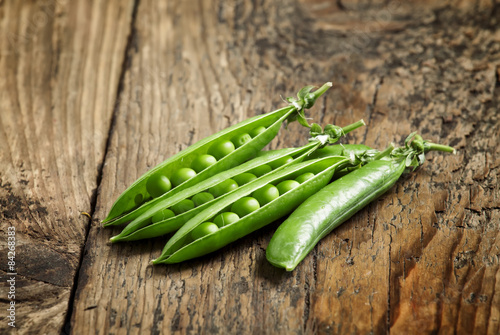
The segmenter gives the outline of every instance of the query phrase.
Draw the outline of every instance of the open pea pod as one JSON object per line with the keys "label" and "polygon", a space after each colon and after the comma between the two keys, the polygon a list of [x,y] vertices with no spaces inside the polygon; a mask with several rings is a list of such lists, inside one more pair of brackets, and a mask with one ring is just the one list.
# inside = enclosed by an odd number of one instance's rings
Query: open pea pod
{"label": "open pea pod", "polygon": [[255,175],[249,173],[260,171],[257,176],[261,177],[266,174],[286,167],[291,164],[297,163],[308,157],[317,149],[323,146],[328,142],[332,143],[345,134],[363,125],[362,120],[345,127],[335,135],[320,134],[310,140],[308,144],[299,148],[291,148],[261,152],[258,157],[240,165],[211,177],[170,197],[161,197],[112,222],[111,224],[119,224],[133,217],[133,219],[120,234],[111,238],[111,242],[129,241],[160,236],[176,230],[191,218],[215,201],[214,197],[205,201],[201,204],[194,205],[178,215],[170,216],[156,222],[155,218],[160,212],[176,206],[187,199],[194,198],[205,191],[215,187],[215,191],[221,185],[228,182],[234,187],[223,193],[235,192],[244,183],[240,182],[245,174],[257,179]]}
{"label": "open pea pod", "polygon": [[[240,165],[211,177],[170,197],[167,197],[156,202],[147,207],[144,206],[133,212],[140,212],[123,230],[120,234],[111,238],[112,242],[130,241],[160,236],[175,231],[191,218],[201,211],[215,202],[217,198],[189,210],[181,214],[157,222],[151,223],[151,219],[159,212],[172,207],[185,199],[189,199],[196,195],[222,183],[234,177],[260,169],[268,173],[272,171],[271,168],[268,172],[261,168],[266,166],[278,169],[292,163],[284,161],[284,165],[276,166],[284,158],[293,158],[293,161],[301,160],[305,157],[320,144],[318,141],[311,142],[307,145],[299,148],[288,148],[263,152],[259,156]],[[118,222],[122,223],[120,219],[112,223]],[[122,218],[127,219],[128,214]]]}
{"label": "open pea pod", "polygon": [[[156,197],[166,193],[171,196],[216,174],[231,168],[253,157],[277,135],[282,123],[286,120],[292,121],[296,120],[307,126],[303,113],[305,108],[312,107],[316,99],[324,93],[332,85],[328,82],[314,92],[310,92],[313,87],[309,86],[300,91],[297,99],[288,98],[290,105],[270,113],[256,116],[225,129],[198,142],[161,163],[140,177],[118,197],[103,223],[107,223],[140,206],[151,197]],[[216,159],[205,166],[197,173],[190,168],[194,161],[202,155],[208,154]],[[188,173],[179,177],[174,177],[180,169],[188,169]],[[154,184],[161,183],[161,188]],[[174,184],[174,179],[178,181]]]}
{"label": "open pea pod", "polygon": [[[349,166],[354,166],[359,162],[340,156],[300,162],[276,171],[245,185],[236,191],[222,197],[211,206],[200,212],[179,229],[167,243],[160,257],[153,261],[152,264],[167,263],[175,263],[201,256],[214,251],[290,213],[302,202],[328,184],[335,172]],[[252,195],[256,196],[266,187],[271,188],[275,187],[280,190],[279,196],[246,214],[247,209],[236,208],[238,204]],[[238,220],[208,232],[199,238],[197,231],[206,224],[217,219],[217,215],[223,215],[229,206],[232,211],[240,212]],[[278,187],[307,174],[313,175],[296,186],[282,191]]]}
{"label": "open pea pod", "polygon": [[154,215],[158,211],[169,207],[184,199],[186,199],[227,179],[262,165],[272,163],[284,157],[290,157],[295,158],[311,152],[320,145],[320,141],[313,141],[305,146],[298,148],[290,148],[259,152],[258,154],[263,157],[257,157],[231,169],[221,172],[190,187],[186,188],[175,194],[165,194],[146,203],[132,211],[108,223],[103,226],[110,226],[119,225],[133,220],[134,222],[143,220]]}

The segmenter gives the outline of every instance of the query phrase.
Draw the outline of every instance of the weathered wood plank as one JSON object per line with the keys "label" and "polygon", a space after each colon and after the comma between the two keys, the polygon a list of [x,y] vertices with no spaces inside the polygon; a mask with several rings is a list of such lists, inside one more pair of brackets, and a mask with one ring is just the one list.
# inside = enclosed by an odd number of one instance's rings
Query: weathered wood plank
{"label": "weathered wood plank", "polygon": [[92,203],[96,196],[98,174],[102,163],[127,40],[133,3],[118,1],[55,1],[3,1],[0,5],[0,215],[2,243],[0,243],[2,288],[0,333],[5,333],[10,329],[4,316],[8,305],[6,273],[11,272],[7,266],[7,227],[13,226],[16,230],[16,327],[19,334],[29,333],[52,334],[62,331],[69,304],[73,285],[90,219],[80,212],[92,212]]}
{"label": "weathered wood plank", "polygon": [[[498,180],[500,123],[497,110],[499,99],[500,36],[497,27],[500,16],[499,2],[404,2],[366,1],[333,3],[320,0],[278,3],[222,2],[198,1],[140,2],[133,38],[134,47],[105,164],[100,192],[80,275],[72,319],[73,333],[259,333],[381,333],[388,332],[499,333],[499,275],[498,242],[500,209]],[[349,141],[382,147],[392,141],[400,142],[413,130],[434,141],[455,146],[460,152],[455,156],[431,154],[425,167],[400,181],[396,187],[322,241],[314,251],[293,273],[285,273],[267,264],[264,252],[276,224],[212,255],[180,265],[150,268],[146,264],[158,255],[166,239],[109,246],[106,241],[119,229],[101,229],[99,223],[117,196],[142,173],[169,156],[212,133],[245,118],[280,106],[279,94],[291,94],[303,84],[320,84],[331,79],[335,86],[310,114],[316,122],[346,124],[363,117],[369,123],[367,128],[348,136]],[[270,146],[274,148],[304,143],[306,131],[293,127]]]}

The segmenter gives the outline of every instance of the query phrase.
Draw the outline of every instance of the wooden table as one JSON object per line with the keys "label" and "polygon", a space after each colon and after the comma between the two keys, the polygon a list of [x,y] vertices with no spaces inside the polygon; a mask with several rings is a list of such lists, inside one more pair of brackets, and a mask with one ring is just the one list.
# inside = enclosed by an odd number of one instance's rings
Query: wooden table
{"label": "wooden table", "polygon": [[[186,334],[302,334],[323,333],[346,334],[391,333],[500,334],[500,189],[497,183],[500,171],[500,4],[498,0],[458,1],[282,1],[69,1],[65,0],[29,1],[6,0],[0,3],[0,175],[1,263],[0,333],[35,334]],[[319,85],[332,80],[333,86],[308,114],[316,123],[344,125],[363,118],[367,126],[350,134],[342,143],[364,143],[381,149],[391,142],[401,143],[409,132],[418,131],[427,139],[456,147],[457,156],[432,153],[422,168],[399,181],[393,189],[325,238],[291,274],[272,267],[265,259],[265,248],[278,222],[211,255],[179,265],[150,267],[147,263],[158,255],[166,239],[111,245],[106,241],[120,229],[104,229],[99,225],[115,199],[135,179],[161,161],[214,132],[245,119],[284,106],[281,96],[292,96],[305,84]],[[271,143],[270,149],[306,144],[307,130],[293,124]],[[15,227],[15,267],[8,269],[8,227]],[[15,331],[8,324],[6,311],[15,302]],[[7,297],[12,278],[15,283],[15,299]]]}

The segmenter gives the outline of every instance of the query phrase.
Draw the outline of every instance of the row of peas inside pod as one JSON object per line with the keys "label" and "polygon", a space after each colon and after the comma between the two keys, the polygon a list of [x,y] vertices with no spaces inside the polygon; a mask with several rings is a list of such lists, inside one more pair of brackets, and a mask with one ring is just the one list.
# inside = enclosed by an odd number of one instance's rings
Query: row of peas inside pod
{"label": "row of peas inside pod", "polygon": [[[213,222],[204,222],[191,231],[191,236],[194,241],[216,231],[220,228],[233,223],[253,212],[264,206],[277,198],[281,195],[299,186],[303,182],[315,176],[313,172],[306,172],[293,180],[284,180],[276,185],[268,184],[253,192],[251,196],[243,197],[233,203],[230,207],[230,211],[225,211],[214,217]],[[254,176],[253,181],[257,178]]]}
{"label": "row of peas inside pod", "polygon": [[[248,142],[266,130],[265,126],[260,126],[253,129],[248,133],[239,134],[230,140],[226,140],[215,143],[209,148],[207,154],[202,154],[194,158],[189,168],[187,167],[180,168],[173,172],[170,177],[166,176],[163,171],[159,171],[148,178],[146,185],[146,190],[151,197],[156,198],[170,191],[172,187],[176,187],[188,180],[194,177],[199,173],[215,164],[220,160]],[[140,199],[137,203],[142,203]]]}
{"label": "row of peas inside pod", "polygon": [[141,176],[120,195],[112,206],[107,216],[102,222],[104,226],[117,225],[130,221],[137,216],[136,210],[146,206],[150,206],[160,199],[169,197],[210,177],[240,164],[252,158],[277,135],[283,122],[299,121],[303,125],[309,126],[304,115],[304,110],[312,107],[317,99],[331,87],[332,83],[327,83],[313,91],[314,87],[306,86],[297,93],[297,98],[286,98],[290,105],[266,114],[255,116],[201,140],[188,148],[167,159]]}
{"label": "row of peas inside pod", "polygon": [[[118,235],[111,238],[111,242],[128,241],[160,236],[175,231],[197,214],[211,205],[224,195],[234,192],[244,185],[259,179],[274,171],[282,169],[289,165],[297,163],[305,159],[310,159],[315,151],[328,142],[332,143],[336,141],[343,135],[363,125],[362,120],[340,129],[334,134],[318,134],[310,140],[308,144],[302,147],[260,152],[257,157],[202,181],[172,196],[159,199],[148,206],[144,206],[133,212],[135,215],[132,221]],[[328,155],[334,155],[333,151]]]}

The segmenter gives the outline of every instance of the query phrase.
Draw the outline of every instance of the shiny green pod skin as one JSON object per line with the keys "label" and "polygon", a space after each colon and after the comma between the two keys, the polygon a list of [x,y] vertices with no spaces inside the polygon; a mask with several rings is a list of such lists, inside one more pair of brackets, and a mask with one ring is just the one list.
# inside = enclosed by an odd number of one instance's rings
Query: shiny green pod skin
{"label": "shiny green pod skin", "polygon": [[133,184],[122,193],[113,205],[107,217],[103,222],[105,224],[133,209],[137,207],[135,198],[139,195],[147,199],[149,195],[146,189],[146,184],[149,177],[156,173],[163,173],[168,175],[181,168],[189,166],[194,159],[200,155],[206,154],[211,145],[217,141],[231,140],[237,133],[249,131],[256,127],[262,126],[266,126],[266,131],[260,134],[251,141],[240,147],[221,159],[211,166],[205,169],[192,178],[178,186],[173,188],[162,196],[169,195],[170,196],[207,178],[217,173],[233,167],[252,157],[273,139],[277,134],[282,124],[295,109],[290,107],[286,107],[271,113],[257,116],[246,120],[236,125],[223,130],[196,143],[188,148],[169,158],[137,179]]}
{"label": "shiny green pod skin", "polygon": [[[169,240],[160,257],[153,261],[153,264],[166,263],[176,263],[204,255],[219,249],[228,244],[288,214],[302,202],[325,186],[332,178],[336,170],[354,164],[346,157],[330,157],[321,159],[301,162],[291,165],[284,169],[269,174],[245,185],[235,192],[224,196],[212,206],[201,212],[189,221]],[[302,184],[261,207],[257,210],[241,218],[237,221],[221,228],[216,232],[191,242],[189,240],[189,233],[199,225],[211,218],[243,197],[248,196],[258,189],[270,183],[276,184],[284,180],[295,178],[305,172],[315,172],[315,176],[309,179]]]}
{"label": "shiny green pod skin", "polygon": [[284,268],[288,271],[292,271],[316,245],[321,239],[364,207],[390,189],[400,177],[405,170],[406,166],[404,161],[399,163],[389,160],[375,160],[338,179],[325,187],[302,203],[279,227],[273,236],[266,251],[266,259],[276,267]]}
{"label": "shiny green pod skin", "polygon": [[185,199],[189,198],[226,180],[251,170],[260,165],[279,160],[283,157],[290,156],[296,157],[294,162],[299,162],[303,159],[321,143],[318,142],[312,142],[300,148],[288,148],[270,151],[265,152],[261,155],[236,167],[220,173],[205,180],[172,196],[156,202],[147,208],[143,208],[133,221],[128,224],[120,234],[111,238],[111,242],[117,242],[130,241],[161,236],[177,230],[186,222],[195,215],[212,204],[216,199],[208,202],[189,211],[156,223],[150,224],[150,220],[155,214],[164,209],[172,206]]}
{"label": "shiny green pod skin", "polygon": [[242,134],[252,132],[264,126],[265,130],[257,132],[256,136],[219,160],[214,164],[203,170],[194,177],[171,189],[161,196],[171,196],[209,177],[238,165],[243,162],[253,157],[277,135],[283,122],[297,113],[301,115],[303,109],[312,107],[314,101],[331,87],[332,83],[328,83],[311,93],[312,86],[305,87],[298,93],[300,101],[296,100],[288,106],[267,114],[255,116],[199,141],[186,149],[167,159],[141,176],[121,194],[112,206],[108,216],[103,221],[104,225],[143,204],[145,199],[150,197],[146,187],[149,177],[159,174],[170,175],[179,169],[188,167],[198,157],[207,153],[213,145],[224,141],[228,141]]}
{"label": "shiny green pod skin", "polygon": [[[270,263],[277,267],[284,268],[288,271],[292,271],[316,245],[321,239],[352,216],[358,211],[390,189],[396,182],[407,168],[415,168],[423,164],[425,160],[425,154],[430,151],[438,151],[456,154],[456,150],[448,146],[425,141],[417,133],[412,133],[406,138],[404,147],[395,148],[391,145],[387,149],[373,157],[372,161],[358,169],[341,177],[305,201],[282,223],[273,236],[266,251],[266,257]],[[390,152],[390,159],[384,156]]]}

